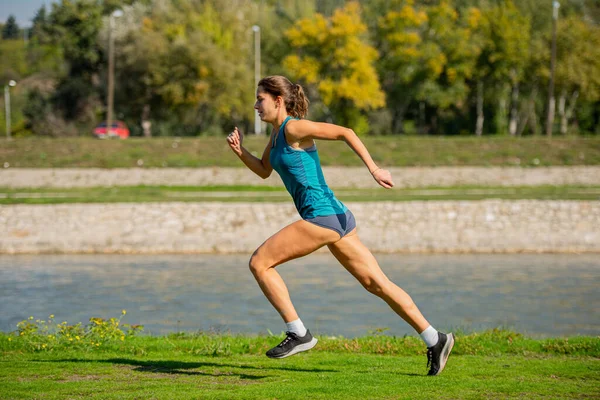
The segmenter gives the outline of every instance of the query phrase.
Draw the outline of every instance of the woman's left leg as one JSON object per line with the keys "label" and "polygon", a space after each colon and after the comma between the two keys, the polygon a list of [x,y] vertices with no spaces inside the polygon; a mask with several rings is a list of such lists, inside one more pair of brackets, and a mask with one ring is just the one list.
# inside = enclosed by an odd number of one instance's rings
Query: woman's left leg
{"label": "woman's left leg", "polygon": [[334,231],[301,220],[288,225],[265,241],[254,253],[249,263],[250,268],[264,294],[281,316],[289,329],[285,339],[278,345],[266,352],[266,356],[273,358],[282,358],[290,356],[299,352],[309,350],[316,345],[317,341],[301,322],[292,303],[287,287],[275,268],[282,263],[309,254],[327,244],[332,243],[339,239],[339,235]]}
{"label": "woman's left leg", "polygon": [[250,260],[249,265],[251,271],[264,294],[286,323],[299,318],[292,303],[287,287],[275,267],[287,261],[307,255],[322,247],[339,239],[339,235],[334,231],[320,227],[303,220],[299,220],[285,227],[266,240],[253,254]]}

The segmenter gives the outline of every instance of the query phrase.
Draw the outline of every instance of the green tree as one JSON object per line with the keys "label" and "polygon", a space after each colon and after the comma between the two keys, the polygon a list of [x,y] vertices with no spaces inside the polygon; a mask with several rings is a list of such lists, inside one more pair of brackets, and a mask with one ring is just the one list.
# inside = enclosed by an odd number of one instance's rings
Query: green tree
{"label": "green tree", "polygon": [[387,99],[387,104],[391,111],[392,119],[392,133],[402,133],[404,129],[404,119],[409,107],[413,102],[426,73],[422,66],[422,57],[420,49],[423,45],[424,36],[427,26],[428,16],[424,10],[416,8],[412,0],[393,1],[391,9],[384,16],[380,17],[376,32],[377,46],[381,56],[378,62],[378,70]]}
{"label": "green tree", "polygon": [[10,15],[7,20],[2,29],[2,40],[18,39],[20,35],[19,34],[20,30],[15,18],[13,15]]}
{"label": "green tree", "polygon": [[60,46],[67,68],[67,75],[59,81],[53,97],[53,102],[55,106],[67,120],[78,121],[88,127],[94,122],[97,111],[101,104],[98,95],[97,83],[101,66],[103,62],[103,54],[98,45],[97,39],[102,23],[102,9],[101,4],[94,0],[63,0],[60,4],[54,3],[47,27],[50,41],[53,45]]}
{"label": "green tree", "polygon": [[18,80],[22,79],[23,77],[27,75],[28,71],[26,47],[22,40],[4,40],[0,42],[0,82],[6,82],[11,79]]}
{"label": "green tree", "polygon": [[65,59],[69,66],[69,75],[73,77],[77,76],[89,80],[98,73],[102,60],[102,54],[98,46],[97,37],[102,25],[102,9],[95,0],[64,0],[59,4],[54,3],[49,22],[48,29],[53,41],[62,47]]}
{"label": "green tree", "polygon": [[32,39],[37,38],[35,39],[42,40],[45,38],[45,33],[48,28],[48,19],[47,10],[44,4],[37,12],[35,16],[32,21],[31,36]]}
{"label": "green tree", "polygon": [[460,111],[466,107],[466,102],[469,92],[468,81],[474,74],[475,63],[480,50],[479,42],[474,38],[474,30],[479,23],[480,15],[475,8],[467,10],[462,16],[445,0],[434,6],[417,7],[413,0],[396,0],[388,13],[380,18],[377,31],[378,47],[381,53],[379,69],[388,100],[388,105],[392,110],[392,133],[403,133],[405,115],[411,105],[417,105],[421,130],[424,131],[426,105],[433,109],[431,121],[433,131],[437,130],[436,121],[438,113],[448,110]]}
{"label": "green tree", "polygon": [[[39,44],[36,38],[26,43],[19,38],[15,40],[6,40],[0,41],[0,82],[6,82],[10,79],[18,80],[19,84],[13,91],[11,98],[13,129],[15,136],[31,134],[34,120],[44,120],[46,115],[37,113],[33,115],[27,113],[27,109],[30,105],[29,97],[32,92],[43,93],[48,96],[55,90],[57,76],[61,73],[62,57],[58,47]],[[41,123],[36,128],[47,130],[49,124]]]}
{"label": "green tree", "polygon": [[578,99],[593,102],[600,101],[600,28],[589,24],[578,17],[569,17],[559,21],[557,36],[556,88],[558,95],[558,113],[560,117],[560,130],[562,134],[567,134],[569,121],[574,117]]}
{"label": "green tree", "polygon": [[385,95],[381,89],[374,64],[377,57],[377,51],[367,43],[365,36],[367,26],[361,21],[359,2],[350,2],[343,8],[336,10],[330,18],[317,13],[313,18],[300,19],[285,35],[296,52],[283,59],[283,64],[293,79],[300,79],[316,92],[332,118],[338,123],[352,127],[359,135],[368,132],[368,124],[365,111],[385,106]]}
{"label": "green tree", "polygon": [[147,7],[138,5],[125,9],[124,21],[125,31],[117,40],[118,56],[117,82],[121,93],[126,94],[130,113],[145,121],[170,120],[170,125],[153,126],[154,133],[174,134],[170,131],[177,125],[179,134],[196,134],[198,130],[218,133],[234,124],[247,123],[253,117],[254,81],[252,63],[250,57],[253,43],[251,26],[256,10],[248,0],[236,5],[225,2],[180,0],[175,3],[157,1]]}
{"label": "green tree", "polygon": [[[511,0],[502,0],[499,4],[483,10],[481,29],[483,41],[483,48],[478,61],[476,79],[479,86],[484,85],[490,89],[491,97],[497,99],[497,110],[495,114],[495,120],[496,132],[503,133],[508,131],[512,135],[516,135],[518,129],[519,85],[522,81],[529,61],[531,39],[530,20],[519,11]],[[478,116],[477,133],[481,134],[483,116],[479,108]],[[478,103],[482,101],[483,92],[478,89]],[[508,111],[510,104],[510,114]]]}
{"label": "green tree", "polygon": [[[458,120],[460,114],[468,112],[469,81],[473,78],[476,68],[476,62],[481,50],[481,44],[476,34],[481,18],[481,12],[475,8],[462,9],[462,15],[455,9],[450,1],[441,1],[438,5],[434,5],[427,8],[428,22],[424,37],[424,45],[422,51],[423,58],[422,62],[426,69],[427,74],[422,86],[417,94],[417,100],[424,102],[436,109],[430,123],[433,133],[439,133],[443,127],[436,124],[437,114],[451,122]],[[456,132],[458,127],[451,130]]]}

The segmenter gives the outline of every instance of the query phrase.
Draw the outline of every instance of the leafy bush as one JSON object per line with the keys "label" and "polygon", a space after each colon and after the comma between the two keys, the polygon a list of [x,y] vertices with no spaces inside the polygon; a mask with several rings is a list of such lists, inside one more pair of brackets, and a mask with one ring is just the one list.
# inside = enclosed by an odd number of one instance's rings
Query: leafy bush
{"label": "leafy bush", "polygon": [[124,341],[128,338],[133,337],[144,329],[142,325],[121,324],[121,319],[127,314],[125,309],[118,318],[107,319],[92,317],[89,324],[84,326],[80,323],[68,325],[66,321],[56,323],[52,314],[47,320],[42,320],[31,317],[18,323],[17,329],[7,340],[21,342],[28,350],[41,351],[49,351],[67,347],[81,349],[91,349],[99,347],[104,343],[114,341]]}

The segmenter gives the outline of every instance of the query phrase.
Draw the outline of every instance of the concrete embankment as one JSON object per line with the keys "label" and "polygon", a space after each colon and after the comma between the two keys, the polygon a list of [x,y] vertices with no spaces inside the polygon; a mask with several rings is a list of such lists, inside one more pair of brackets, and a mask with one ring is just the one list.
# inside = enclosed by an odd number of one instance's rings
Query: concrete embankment
{"label": "concrete embankment", "polygon": [[[271,235],[286,225],[298,219],[296,210],[290,203],[229,203],[206,202],[202,203],[155,203],[16,205],[0,207],[0,253],[9,254],[40,253],[223,253],[238,252],[249,253]],[[485,200],[481,201],[453,201],[348,203],[358,222],[360,238],[373,252],[600,252],[600,201],[520,201]]]}
{"label": "concrete embankment", "polygon": [[[299,218],[291,203],[232,203],[204,202],[192,203],[10,205],[0,207],[0,253],[9,254],[35,253],[209,253],[250,252],[276,231]],[[374,252],[600,252],[600,201],[533,201],[484,200],[480,201],[453,201],[348,203],[357,218],[361,238]],[[0,187],[21,188],[46,187],[76,187],[150,185],[282,185],[275,173],[267,180],[262,180],[245,168],[164,169],[9,169],[0,170]],[[600,185],[600,166],[539,168],[471,167],[391,168],[397,187],[504,186],[569,185]],[[366,168],[325,167],[324,172],[330,186],[340,188],[367,188],[376,186]]]}

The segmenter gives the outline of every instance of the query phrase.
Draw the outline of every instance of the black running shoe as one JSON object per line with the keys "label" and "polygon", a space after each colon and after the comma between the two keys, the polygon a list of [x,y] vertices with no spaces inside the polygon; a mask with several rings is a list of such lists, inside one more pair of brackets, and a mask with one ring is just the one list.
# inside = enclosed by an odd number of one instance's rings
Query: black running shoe
{"label": "black running shoe", "polygon": [[309,350],[315,346],[318,340],[312,336],[308,329],[304,337],[300,337],[296,334],[292,332],[286,332],[286,337],[279,345],[267,351],[266,355],[271,358],[284,358],[300,352]]}
{"label": "black running shoe", "polygon": [[428,375],[439,375],[443,370],[454,344],[454,337],[452,333],[446,334],[438,332],[438,337],[439,339],[437,344],[428,348],[427,353],[428,362],[427,366],[430,367]]}

